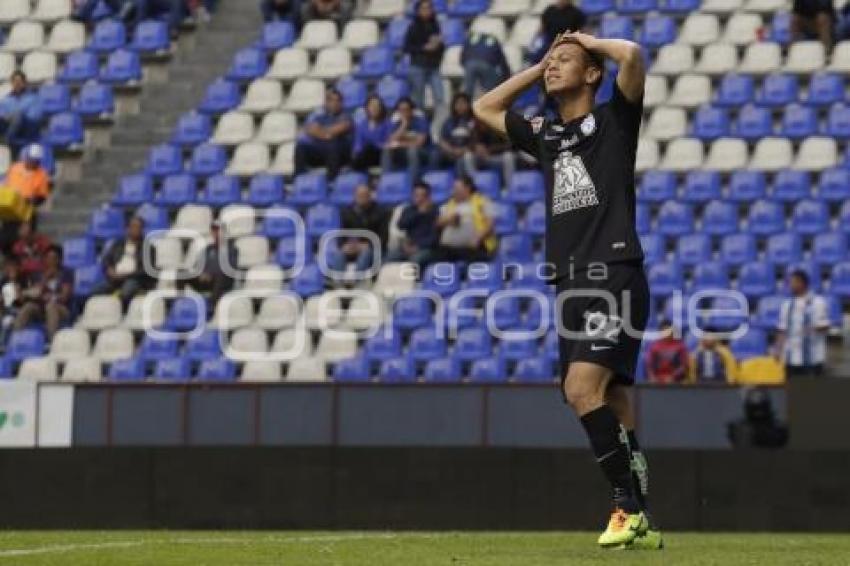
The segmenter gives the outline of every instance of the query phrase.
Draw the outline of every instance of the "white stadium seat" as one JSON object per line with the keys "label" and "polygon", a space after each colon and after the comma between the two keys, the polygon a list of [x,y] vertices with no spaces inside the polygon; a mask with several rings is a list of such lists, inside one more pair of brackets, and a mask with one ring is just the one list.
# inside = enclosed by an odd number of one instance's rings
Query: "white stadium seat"
{"label": "white stadium seat", "polygon": [[121,326],[135,331],[146,330],[161,327],[164,323],[166,319],[166,305],[164,297],[150,298],[143,296],[136,296],[131,300]]}
{"label": "white stadium seat", "polygon": [[836,166],[838,162],[838,151],[836,140],[832,138],[822,137],[811,137],[805,139],[801,144],[793,164],[793,168],[798,170],[813,171],[820,171],[831,168]]}
{"label": "white stadium seat", "polygon": [[237,145],[251,140],[254,135],[254,120],[251,114],[244,112],[231,111],[222,115],[217,124],[212,140],[213,143],[221,145]]}
{"label": "white stadium seat", "polygon": [[694,108],[710,102],[712,89],[709,77],[701,75],[684,74],[677,78],[670,96],[667,100],[667,104],[674,106],[680,106],[686,108]]}
{"label": "white stadium seat", "polygon": [[509,45],[514,45],[524,49],[529,47],[534,39],[540,31],[541,26],[539,17],[524,16],[518,19],[512,28],[508,42]]}
{"label": "white stadium seat", "polygon": [[716,15],[696,12],[689,15],[685,20],[680,29],[677,42],[697,46],[703,46],[718,41],[720,34],[720,23]]}
{"label": "white stadium seat", "polygon": [[334,80],[350,74],[352,70],[352,60],[351,53],[347,47],[324,47],[318,54],[317,59],[310,73],[312,77],[324,80]]}
{"label": "white stadium seat", "polygon": [[788,55],[784,69],[786,72],[799,74],[810,74],[820,70],[826,65],[826,54],[824,46],[820,41],[800,41],[792,44],[789,49]]}
{"label": "white stadium seat", "polygon": [[315,330],[322,330],[339,326],[342,321],[343,315],[342,301],[339,295],[331,290],[322,295],[310,297],[306,302],[304,309],[305,324],[308,329]]}
{"label": "white stadium seat", "polygon": [[503,52],[508,63],[510,71],[515,73],[521,71],[524,66],[522,49],[520,47],[512,45],[507,45],[503,47]]}
{"label": "white stadium seat", "polygon": [[713,142],[710,147],[708,157],[703,165],[703,169],[724,172],[731,172],[745,168],[748,161],[748,148],[746,143],[743,139],[733,138],[721,138]]}
{"label": "white stadium seat", "polygon": [[257,327],[269,330],[279,330],[295,326],[300,315],[300,298],[296,295],[292,294],[282,295],[283,294],[264,298],[258,312],[255,323]]}
{"label": "white stadium seat", "polygon": [[68,360],[64,365],[61,377],[61,380],[67,382],[99,382],[102,378],[102,364],[99,359],[92,357],[81,357]]}
{"label": "white stadium seat", "polygon": [[835,72],[839,72],[850,73],[850,40],[845,40],[836,44],[833,48],[831,59],[829,64],[826,69]]}
{"label": "white stadium seat", "polygon": [[748,45],[758,40],[757,33],[764,26],[761,15],[750,13],[736,13],[730,18],[725,27],[721,42],[739,46]]}
{"label": "white stadium seat", "polygon": [[501,44],[505,43],[507,36],[507,32],[504,19],[485,16],[478,16],[473,21],[470,27],[470,31],[485,34],[495,37]]}
{"label": "white stadium seat", "polygon": [[324,360],[318,358],[308,357],[298,358],[289,363],[286,376],[286,381],[309,382],[322,382],[327,380],[326,366]]}
{"label": "white stadium seat", "polygon": [[501,17],[514,18],[526,13],[531,7],[531,0],[492,0],[487,14],[496,17]]}
{"label": "white stadium seat", "polygon": [[29,82],[36,84],[51,81],[55,78],[57,70],[57,62],[56,55],[52,53],[43,51],[34,51],[27,54],[24,58],[21,69],[26,75]]}
{"label": "white stadium seat", "polygon": [[40,357],[36,358],[28,358],[23,360],[18,370],[17,378],[21,380],[36,381],[56,381],[58,378],[57,363],[54,359],[47,357]]}
{"label": "white stadium seat", "polygon": [[316,349],[315,356],[331,363],[356,356],[358,351],[358,337],[356,332],[342,331],[337,331],[339,330],[323,334]]}
{"label": "white stadium seat", "polygon": [[271,145],[279,145],[283,143],[294,141],[297,136],[298,127],[296,115],[292,112],[274,111],[264,115],[257,134],[256,141]]}
{"label": "white stadium seat", "polygon": [[264,236],[252,236],[239,237],[235,242],[235,246],[237,251],[237,264],[240,269],[246,269],[252,267],[266,264],[269,259],[269,240]]}
{"label": "white stadium seat", "polygon": [[383,20],[387,20],[400,15],[404,14],[406,5],[406,0],[370,0],[368,7],[365,12],[364,16],[371,19]]}
{"label": "white stadium seat", "polygon": [[687,131],[687,115],[684,109],[676,107],[657,107],[652,111],[646,127],[645,136],[660,141],[668,141],[676,138],[685,136]]}
{"label": "white stadium seat", "polygon": [[356,19],[347,23],[343,32],[342,45],[347,48],[355,51],[359,51],[378,44],[380,40],[380,31],[376,21],[369,19]]}
{"label": "white stadium seat", "polygon": [[45,48],[52,52],[66,54],[83,48],[86,43],[86,33],[84,24],[77,22],[67,20],[60,22],[54,26],[51,32]]}
{"label": "white stadium seat", "polygon": [[279,146],[273,163],[269,172],[275,174],[286,176],[290,176],[294,174],[295,170],[294,160],[295,148],[295,143],[289,142]]}
{"label": "white stadium seat", "polygon": [[265,331],[259,328],[247,327],[238,330],[233,333],[227,343],[227,348],[225,354],[232,359],[243,361],[250,359],[257,359],[263,357],[267,354],[269,345],[267,336]]}
{"label": "white stadium seat", "polygon": [[790,2],[787,0],[746,0],[744,11],[767,14],[772,14],[779,11],[790,9]]}
{"label": "white stadium seat", "polygon": [[223,208],[219,214],[218,219],[223,226],[224,233],[229,238],[237,238],[254,234],[256,223],[256,216],[254,208],[248,205],[232,204]]}
{"label": "white stadium seat", "polygon": [[306,23],[302,29],[299,40],[296,43],[297,46],[310,50],[317,50],[334,45],[339,41],[337,28],[335,22],[327,20],[313,20]]}
{"label": "white stadium seat", "polygon": [[44,43],[44,28],[40,23],[29,21],[20,21],[14,24],[6,39],[6,41],[1,50],[21,54],[40,48]]}
{"label": "white stadium seat", "polygon": [[653,75],[678,75],[690,71],[694,66],[694,50],[690,45],[678,44],[670,44],[662,47],[659,51],[656,59],[650,70]]}
{"label": "white stadium seat", "polygon": [[266,265],[258,265],[251,268],[247,272],[245,278],[245,283],[243,289],[247,291],[281,291],[284,281],[284,272],[279,266],[268,264]]}
{"label": "white stadium seat", "polygon": [[659,167],[660,169],[678,172],[685,172],[701,168],[704,157],[704,149],[701,141],[693,138],[679,138],[671,142],[667,147]]}
{"label": "white stadium seat", "polygon": [[283,101],[283,91],[281,83],[277,80],[265,79],[258,79],[251,82],[248,88],[242,103],[240,109],[246,112],[257,114],[262,114],[276,109],[280,107]]}
{"label": "white stadium seat", "polygon": [[664,104],[669,96],[667,79],[662,76],[649,74],[646,78],[644,89],[644,106],[648,109]]}
{"label": "white stadium seat", "polygon": [[125,328],[112,328],[101,331],[98,335],[91,355],[107,363],[130,358],[133,356],[135,350],[133,336],[130,330]]}
{"label": "white stadium seat", "polygon": [[297,358],[310,356],[313,351],[312,340],[309,331],[302,327],[281,329],[275,336],[270,352],[277,357],[286,357],[291,360]]}
{"label": "white stadium seat", "polygon": [[164,237],[153,240],[153,245],[156,249],[155,266],[158,269],[179,269],[184,267],[184,256],[183,243],[179,238]]}
{"label": "white stadium seat", "polygon": [[59,21],[70,17],[72,12],[72,0],[38,0],[35,10],[30,14],[29,18],[33,20],[48,23]]}
{"label": "white stadium seat", "polygon": [[240,381],[247,382],[277,382],[282,380],[281,364],[274,361],[250,360],[243,365],[240,377]]}
{"label": "white stadium seat", "polygon": [[2,5],[2,9],[0,9],[0,24],[7,25],[26,18],[30,14],[31,8],[31,0],[3,0]]}
{"label": "white stadium seat", "polygon": [[460,78],[464,77],[465,73],[463,66],[461,64],[461,60],[462,46],[452,46],[445,50],[441,64],[440,72],[443,77],[452,78]]}
{"label": "white stadium seat", "polygon": [[306,75],[309,71],[309,55],[306,49],[298,47],[291,47],[278,50],[275,54],[271,67],[267,73],[266,77],[287,82],[291,82],[300,77]]}
{"label": "white stadium seat", "polygon": [[62,328],[54,336],[51,342],[50,349],[50,357],[58,361],[67,361],[75,358],[88,356],[91,348],[91,343],[89,334],[86,330],[75,328]]}
{"label": "white stadium seat", "polygon": [[387,250],[391,253],[401,250],[402,245],[406,238],[406,232],[402,230],[398,227],[398,222],[400,219],[404,209],[404,205],[399,205],[394,208],[389,223],[387,243]]}
{"label": "white stadium seat", "polygon": [[412,291],[416,284],[416,279],[415,274],[417,270],[415,265],[408,262],[396,262],[382,265],[372,291],[378,295],[388,299],[394,298],[408,293]]}
{"label": "white stadium seat", "polygon": [[781,52],[781,47],[778,43],[766,42],[760,42],[758,43],[753,43],[747,46],[742,60],[738,68],[738,72],[752,74],[767,74],[775,71],[780,68],[782,55]]}
{"label": "white stadium seat", "polygon": [[635,168],[638,173],[642,173],[657,168],[660,159],[658,143],[654,140],[649,138],[640,138],[638,144],[636,155],[636,163]]}
{"label": "white stadium seat", "polygon": [[101,296],[93,296],[86,301],[83,312],[77,322],[77,327],[88,330],[99,330],[117,326],[121,323],[122,317],[122,307],[121,302],[117,297],[109,295],[103,295]]}
{"label": "white stadium seat", "polygon": [[547,7],[553,3],[553,0],[534,0],[534,3],[531,12],[534,15],[541,15]]}
{"label": "white stadium seat", "polygon": [[290,92],[283,109],[288,110],[297,114],[307,114],[322,106],[325,98],[325,84],[320,80],[304,78],[299,78],[294,84]]}
{"label": "white stadium seat", "polygon": [[201,235],[205,235],[209,234],[212,220],[212,211],[207,205],[185,205],[179,209],[172,228],[176,230],[188,230],[193,231]]}
{"label": "white stadium seat", "polygon": [[734,71],[738,65],[738,55],[737,48],[733,45],[725,43],[717,43],[708,45],[702,50],[699,61],[694,70],[698,73],[710,75],[723,75]]}
{"label": "white stadium seat", "polygon": [[768,137],[758,141],[753,152],[749,165],[749,169],[768,171],[776,171],[788,168],[792,165],[793,150],[791,142],[787,138]]}
{"label": "white stadium seat", "polygon": [[387,315],[387,310],[385,301],[380,297],[376,295],[369,297],[362,295],[357,295],[350,303],[345,316],[342,326],[350,330],[361,331],[380,327],[386,321]]}
{"label": "white stadium seat", "polygon": [[704,0],[700,6],[700,11],[705,13],[726,14],[736,12],[742,7],[743,0]]}
{"label": "white stadium seat", "polygon": [[241,143],[237,148],[230,162],[226,172],[230,175],[249,177],[267,171],[270,166],[270,155],[268,146],[266,144],[254,142]]}
{"label": "white stadium seat", "polygon": [[15,56],[11,53],[0,52],[0,82],[7,81],[16,69],[16,61]]}
{"label": "white stadium seat", "polygon": [[253,304],[250,298],[246,296],[238,294],[225,294],[217,304],[215,310],[212,320],[209,324],[210,327],[225,330],[234,330],[248,326],[252,323],[254,316],[254,311]]}

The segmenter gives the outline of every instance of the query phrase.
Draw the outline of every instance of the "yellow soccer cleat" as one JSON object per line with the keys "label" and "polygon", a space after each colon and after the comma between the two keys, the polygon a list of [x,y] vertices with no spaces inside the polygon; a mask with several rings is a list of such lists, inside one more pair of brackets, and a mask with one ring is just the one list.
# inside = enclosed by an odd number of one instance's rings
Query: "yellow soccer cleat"
{"label": "yellow soccer cleat", "polygon": [[648,528],[648,522],[643,512],[639,512],[631,514],[618,508],[613,511],[606,530],[600,536],[598,540],[598,544],[603,547],[615,547],[625,545],[635,540],[638,535],[645,534]]}
{"label": "yellow soccer cleat", "polygon": [[664,547],[662,535],[659,529],[648,528],[646,532],[635,537],[631,542],[624,545],[624,549],[645,550],[660,550]]}

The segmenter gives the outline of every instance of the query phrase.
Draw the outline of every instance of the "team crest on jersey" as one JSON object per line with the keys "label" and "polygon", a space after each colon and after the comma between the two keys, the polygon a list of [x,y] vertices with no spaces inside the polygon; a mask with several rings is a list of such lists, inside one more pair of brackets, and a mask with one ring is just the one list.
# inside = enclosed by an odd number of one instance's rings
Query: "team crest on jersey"
{"label": "team crest on jersey", "polygon": [[582,122],[580,126],[580,129],[583,135],[588,136],[592,135],[595,131],[596,127],[596,121],[593,114],[589,114]]}
{"label": "team crest on jersey", "polygon": [[552,199],[552,216],[587,207],[599,205],[595,186],[580,156],[567,151],[560,154],[554,164],[554,185]]}
{"label": "team crest on jersey", "polygon": [[538,116],[537,117],[531,118],[529,122],[532,128],[532,130],[535,135],[539,134],[542,129],[544,121],[544,117]]}

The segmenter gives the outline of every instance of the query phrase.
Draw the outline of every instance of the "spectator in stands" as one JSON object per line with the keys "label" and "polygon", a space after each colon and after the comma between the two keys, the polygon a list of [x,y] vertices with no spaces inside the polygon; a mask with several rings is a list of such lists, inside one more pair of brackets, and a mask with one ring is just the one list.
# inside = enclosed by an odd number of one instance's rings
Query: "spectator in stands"
{"label": "spectator in stands", "polygon": [[[102,0],[104,4],[109,8],[117,19],[127,22],[131,21],[131,17],[135,12],[135,0]],[[101,1],[101,0],[79,0],[76,8],[73,13],[72,18],[79,21],[88,22],[92,21],[95,13]]]}
{"label": "spectator in stands", "polygon": [[34,321],[44,321],[46,326],[46,334],[49,341],[63,323],[67,322],[71,314],[70,305],[72,296],[73,280],[71,273],[62,267],[61,258],[61,249],[57,246],[52,246],[45,255],[44,268],[42,272],[34,274],[29,285],[22,293],[23,303],[14,322],[14,330],[21,330]]}
{"label": "spectator in stands", "polygon": [[546,49],[556,36],[565,32],[576,32],[584,29],[588,21],[586,14],[579,8],[575,6],[571,0],[558,0],[546,8],[542,15],[542,29],[545,39]]}
{"label": "spectator in stands", "polygon": [[0,293],[2,293],[2,304],[0,304],[0,350],[4,349],[8,335],[23,303],[23,292],[29,285],[28,278],[21,272],[20,265],[13,256],[5,260],[3,267],[3,277],[0,281]]}
{"label": "spectator in stands", "polygon": [[392,132],[385,105],[379,96],[372,94],[367,100],[365,108],[365,116],[361,119],[357,120],[355,124],[353,155],[353,167],[358,170],[364,171],[380,165],[382,150],[387,143]]}
{"label": "spectator in stands", "polygon": [[467,94],[460,92],[453,97],[450,114],[443,123],[433,166],[438,167],[454,166],[458,174],[469,174],[471,169],[467,168],[472,162],[474,144],[473,133],[475,122],[472,111],[470,98]]}
{"label": "spectator in stands", "polygon": [[827,50],[831,49],[833,44],[833,29],[836,18],[832,0],[794,0],[791,18],[791,28],[792,38],[797,41],[812,37],[816,37],[823,43]]}
{"label": "spectator in stands", "polygon": [[42,167],[44,152],[41,145],[34,143],[25,148],[22,154],[22,160],[12,165],[7,174],[5,184],[15,190],[24,198],[35,206],[42,204],[49,197],[50,183],[50,176],[46,169]]}
{"label": "spectator in stands", "polygon": [[409,75],[412,97],[418,107],[424,108],[424,101],[425,88],[428,84],[432,92],[435,109],[443,106],[445,99],[444,90],[440,68],[445,47],[442,38],[441,32],[431,0],[420,0],[416,5],[416,16],[408,28],[404,44],[404,52],[410,56],[410,64]]}
{"label": "spectator in stands", "polygon": [[354,12],[354,6],[352,0],[309,0],[303,4],[302,11],[303,21],[318,20],[333,20],[337,25],[340,32],[346,23],[351,19]]}
{"label": "spectator in stands", "polygon": [[[366,184],[357,187],[353,204],[344,208],[341,212],[341,225],[344,230],[362,230],[375,234],[383,250],[387,241],[390,212],[375,202],[372,191]],[[334,271],[344,272],[349,262],[355,262],[357,272],[364,272],[370,269],[374,260],[373,242],[368,238],[347,237],[338,239],[339,248],[342,254],[333,254],[329,260],[329,265]]]}
{"label": "spectator in stands", "polygon": [[687,348],[684,342],[678,335],[669,321],[662,321],[659,325],[660,338],[651,345],[647,353],[647,374],[651,382],[664,384],[684,382],[688,372],[689,358]]}
{"label": "spectator in stands", "polygon": [[467,154],[467,161],[466,170],[472,175],[480,168],[491,168],[496,167],[501,169],[503,179],[506,185],[510,184],[516,169],[516,155],[512,150],[511,143],[506,139],[499,136],[481,124],[476,122],[473,132],[473,151]]}
{"label": "spectator in stands", "polygon": [[342,167],[348,164],[351,154],[351,135],[353,124],[350,116],[343,110],[343,99],[341,94],[336,88],[331,88],[326,92],[325,106],[315,111],[307,118],[302,132],[297,141],[295,155],[296,174],[306,173],[309,167],[327,167],[328,177],[332,179],[336,177]]}
{"label": "spectator in stands", "polygon": [[427,120],[423,113],[417,110],[415,105],[410,98],[404,97],[397,103],[396,110],[391,119],[391,134],[383,150],[381,165],[384,171],[392,170],[401,163],[406,166],[411,179],[417,180],[422,164],[428,157],[427,145],[430,138],[430,128]]}
{"label": "spectator in stands", "polygon": [[53,245],[49,238],[42,234],[35,232],[31,222],[26,221],[20,223],[19,227],[18,238],[12,245],[11,256],[17,261],[23,276],[30,277],[40,272],[44,269],[44,261],[46,253]]}
{"label": "spectator in stands", "polygon": [[789,285],[792,297],[784,301],[780,310],[780,316],[777,329],[779,332],[776,345],[776,354],[785,364],[787,378],[818,376],[823,374],[826,357],[826,335],[830,326],[827,303],[824,297],[810,291],[809,274],[803,270],[794,270],[790,276]]}
{"label": "spectator in stands", "polygon": [[431,197],[431,187],[427,183],[419,182],[414,186],[411,203],[405,207],[397,223],[397,227],[406,234],[400,250],[396,252],[390,257],[390,261],[410,261],[415,263],[422,269],[428,265],[433,258],[439,237],[437,226],[438,211]]}
{"label": "spectator in stands", "polygon": [[[163,19],[167,22],[172,39],[175,39],[179,34],[179,28],[184,18],[189,15],[189,0],[134,0],[135,4],[135,19],[136,23],[146,20],[153,19]],[[196,6],[195,2],[191,2]]]}
{"label": "spectator in stands", "polygon": [[705,333],[700,339],[697,349],[691,354],[690,363],[690,370],[691,380],[700,383],[735,383],[737,376],[737,362],[729,349],[718,340],[716,336],[706,329]]}
{"label": "spectator in stands", "polygon": [[458,178],[455,182],[451,199],[441,207],[437,225],[441,232],[436,258],[441,261],[488,261],[496,250],[498,243],[493,228],[493,213],[492,204],[487,197],[478,193],[472,179],[465,175]]}
{"label": "spectator in stands", "polygon": [[498,39],[490,35],[477,32],[471,32],[463,46],[461,54],[461,64],[465,71],[464,84],[464,91],[474,98],[476,91],[476,87],[479,83],[484,91],[489,91],[506,79],[510,73],[510,69]]}
{"label": "spectator in stands", "polygon": [[233,289],[234,281],[232,274],[237,265],[237,254],[234,242],[222,234],[222,223],[216,219],[211,226],[211,240],[198,255],[196,268],[192,271],[198,275],[191,279],[183,278],[182,287],[190,287],[199,292],[208,292],[210,305],[215,305],[224,294]]}
{"label": "spectator in stands", "polygon": [[282,21],[288,21],[292,23],[296,30],[300,30],[301,26],[301,10],[302,12],[301,0],[262,0],[261,5],[261,10],[265,22]]}
{"label": "spectator in stands", "polygon": [[[125,238],[113,242],[103,258],[103,263],[106,281],[101,287],[96,290],[94,294],[108,294],[117,292],[119,297],[126,306],[134,296],[147,289],[152,287],[154,280],[153,274],[146,272],[144,261],[144,221],[139,217],[133,217],[128,224]],[[150,265],[156,265],[155,257],[151,257]],[[155,251],[151,245],[151,256]]]}
{"label": "spectator in stands", "polygon": [[11,92],[0,101],[0,134],[12,151],[13,155],[17,155],[23,146],[36,142],[39,136],[43,113],[40,99],[37,93],[29,87],[26,75],[19,70],[12,73],[11,78]]}

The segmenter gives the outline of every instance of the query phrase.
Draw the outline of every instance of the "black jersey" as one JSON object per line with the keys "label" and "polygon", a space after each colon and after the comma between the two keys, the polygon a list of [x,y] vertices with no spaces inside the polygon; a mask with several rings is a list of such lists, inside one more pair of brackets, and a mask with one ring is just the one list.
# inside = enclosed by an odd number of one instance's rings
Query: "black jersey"
{"label": "black jersey", "polygon": [[555,266],[556,276],[561,277],[582,271],[591,263],[609,263],[644,259],[636,228],[635,164],[639,130],[642,114],[642,101],[634,103],[627,100],[615,83],[611,100],[594,108],[591,113],[567,122],[536,117],[528,120],[513,112],[507,112],[506,127],[509,138],[515,146],[537,158],[543,171],[546,190],[547,225],[545,238],[547,261]]}

